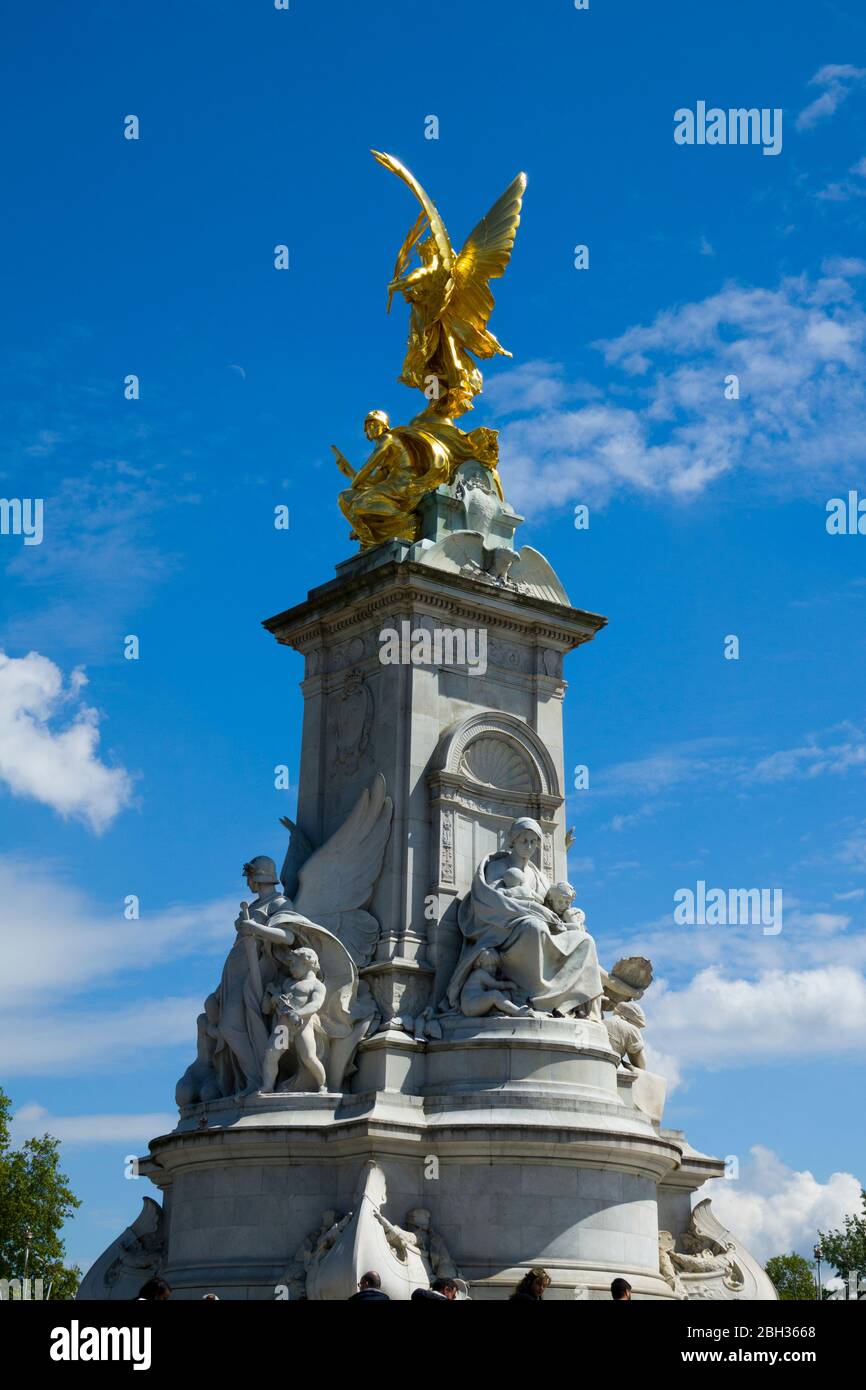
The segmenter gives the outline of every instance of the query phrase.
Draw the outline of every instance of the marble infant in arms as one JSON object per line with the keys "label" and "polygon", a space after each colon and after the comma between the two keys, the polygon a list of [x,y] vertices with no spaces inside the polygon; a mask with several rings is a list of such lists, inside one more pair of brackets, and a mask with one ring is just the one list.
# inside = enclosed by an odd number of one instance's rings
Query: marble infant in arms
{"label": "marble infant in arms", "polygon": [[459,906],[458,921],[463,940],[460,956],[446,993],[449,1006],[471,1016],[493,1013],[566,1015],[575,1012],[600,1021],[603,988],[595,944],[585,927],[582,912],[572,907],[573,891],[568,884],[551,885],[533,861],[542,844],[542,828],[528,816],[512,822],[505,850],[484,857],[475,872],[471,890]]}

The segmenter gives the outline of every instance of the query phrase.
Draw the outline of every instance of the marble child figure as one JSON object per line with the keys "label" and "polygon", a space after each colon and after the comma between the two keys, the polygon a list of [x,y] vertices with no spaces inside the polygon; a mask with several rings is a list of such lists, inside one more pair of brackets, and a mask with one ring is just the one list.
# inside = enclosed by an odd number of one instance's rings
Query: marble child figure
{"label": "marble child figure", "polygon": [[528,1006],[519,1006],[507,995],[517,987],[511,982],[498,977],[498,970],[501,964],[501,958],[495,950],[484,950],[478,955],[462,989],[460,997],[460,1009],[466,1017],[477,1017],[497,1012],[515,1016],[536,1016]]}
{"label": "marble child figure", "polygon": [[565,882],[557,882],[550,887],[544,901],[546,906],[552,909],[565,925],[579,927],[585,927],[585,914],[582,909],[573,907],[574,899],[576,895],[575,889],[569,884]]}
{"label": "marble child figure", "polygon": [[315,951],[306,946],[286,953],[290,974],[279,983],[272,982],[267,986],[262,1008],[265,1014],[272,1014],[274,1021],[270,1039],[262,1064],[262,1092],[274,1091],[281,1059],[289,1045],[294,1049],[297,1071],[285,1089],[297,1090],[316,1089],[320,1092],[326,1092],[326,1072],[317,1054],[316,1036],[320,1010],[325,1002],[326,990],[319,976],[319,961]]}
{"label": "marble child figure", "polygon": [[622,1064],[629,1070],[646,1070],[644,1044],[641,1033],[646,1024],[645,1014],[638,1004],[632,1001],[623,1001],[615,1006],[612,1016],[608,1016],[604,1021],[613,1050],[618,1053]]}

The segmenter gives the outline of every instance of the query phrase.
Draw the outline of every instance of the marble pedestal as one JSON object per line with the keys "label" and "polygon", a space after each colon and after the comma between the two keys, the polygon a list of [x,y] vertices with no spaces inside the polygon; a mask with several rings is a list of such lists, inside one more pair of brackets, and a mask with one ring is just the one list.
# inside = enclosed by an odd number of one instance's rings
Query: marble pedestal
{"label": "marble pedestal", "polygon": [[[383,1215],[401,1227],[411,1209],[423,1207],[477,1300],[504,1300],[527,1270],[542,1264],[552,1276],[550,1299],[608,1298],[611,1279],[625,1276],[639,1299],[684,1296],[659,1273],[659,1228],[679,1236],[689,1225],[692,1193],[724,1168],[661,1124],[662,1083],[620,1071],[604,1026],[587,1020],[493,1016],[472,1019],[442,1010],[462,941],[456,913],[480,859],[502,847],[513,819],[530,815],[541,827],[539,870],[550,881],[566,878],[563,655],[591,640],[606,620],[572,606],[543,557],[530,553],[521,584],[496,581],[480,567],[489,553],[476,533],[454,531],[446,497],[435,536],[413,548],[395,542],[339,566],[337,577],[265,624],[277,640],[304,655],[304,715],[297,824],[314,850],[341,826],[372,779],[381,774],[393,804],[390,838],[368,908],[380,926],[378,938],[356,964],[379,1009],[376,1024],[358,1048],[354,1069],[341,1094],[254,1094],[186,1106],[175,1131],[154,1139],[140,1169],[163,1193],[163,1213],[147,1248],[178,1296],[273,1300],[305,1238],[321,1230],[324,1213],[346,1214],[357,1199],[359,1177],[373,1159],[388,1183]],[[382,632],[406,624],[415,629],[472,628],[485,634],[484,670],[448,662],[386,664],[380,659]],[[82,1285],[82,1297],[110,1297],[101,1274]],[[116,1255],[121,1266],[141,1254],[134,1231]],[[507,549],[517,518],[509,514],[494,541]]]}

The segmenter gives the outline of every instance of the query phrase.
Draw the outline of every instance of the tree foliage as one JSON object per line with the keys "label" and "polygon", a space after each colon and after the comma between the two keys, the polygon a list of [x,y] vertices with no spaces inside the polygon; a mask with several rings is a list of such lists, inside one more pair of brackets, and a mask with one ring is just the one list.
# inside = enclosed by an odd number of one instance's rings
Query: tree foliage
{"label": "tree foliage", "polygon": [[845,1279],[851,1274],[856,1274],[862,1279],[866,1279],[866,1190],[861,1190],[861,1212],[845,1216],[842,1229],[818,1234],[823,1259],[834,1268],[837,1275]]}
{"label": "tree foliage", "polygon": [[793,1253],[773,1257],[766,1262],[765,1270],[777,1290],[780,1300],[785,1301],[816,1300],[816,1291],[813,1264],[800,1254]]}
{"label": "tree foliage", "polygon": [[67,1216],[80,1205],[60,1167],[59,1141],[47,1135],[26,1140],[22,1148],[12,1149],[9,1127],[11,1100],[0,1088],[0,1278],[13,1279],[24,1277],[27,1250],[27,1278],[43,1280],[45,1296],[54,1299],[72,1299],[82,1276],[78,1267],[67,1268],[65,1264],[65,1245],[59,1233]]}

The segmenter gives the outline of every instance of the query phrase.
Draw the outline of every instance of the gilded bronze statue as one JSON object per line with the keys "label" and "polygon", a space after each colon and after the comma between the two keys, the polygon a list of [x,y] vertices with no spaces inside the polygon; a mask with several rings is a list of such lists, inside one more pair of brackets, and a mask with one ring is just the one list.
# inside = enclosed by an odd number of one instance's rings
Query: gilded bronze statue
{"label": "gilded bronze statue", "polygon": [[[363,550],[392,539],[417,540],[419,525],[417,508],[424,495],[451,481],[459,465],[472,458],[490,470],[499,498],[503,495],[498,474],[498,435],[486,426],[464,433],[453,420],[468,411],[482,388],[482,375],[473,358],[488,359],[498,354],[510,356],[487,327],[494,303],[488,282],[503,274],[511,257],[526,180],[520,173],[480,221],[457,254],[435,205],[408,169],[393,156],[373,151],[378,162],[402,179],[417,197],[422,209],[400,249],[388,291],[389,312],[395,292],[403,295],[410,307],[409,339],[400,382],[423,391],[428,404],[408,425],[392,428],[385,412],[375,409],[366,416],[364,430],[374,447],[366,462],[356,471],[337,447],[333,446],[339,468],[352,482],[340,496],[340,506]],[[414,252],[421,263],[413,270],[406,269]]]}

